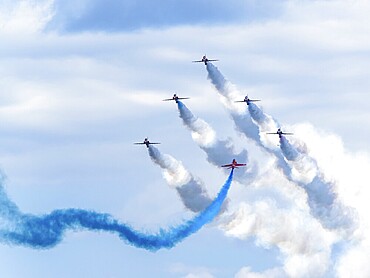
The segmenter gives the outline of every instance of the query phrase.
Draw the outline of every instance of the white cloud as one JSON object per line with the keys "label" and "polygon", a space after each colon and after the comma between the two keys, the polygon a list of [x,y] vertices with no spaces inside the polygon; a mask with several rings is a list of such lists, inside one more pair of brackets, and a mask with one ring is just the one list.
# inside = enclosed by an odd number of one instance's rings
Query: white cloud
{"label": "white cloud", "polygon": [[33,33],[38,32],[43,30],[48,22],[52,19],[53,15],[53,0],[32,1],[22,0],[18,0],[14,1],[10,0],[2,1],[0,8],[0,32],[5,34],[16,33]]}
{"label": "white cloud", "polygon": [[173,265],[172,265],[170,269],[170,272],[176,274],[177,276],[182,275],[178,277],[189,278],[211,278],[216,277],[211,274],[211,270],[207,269],[208,268],[201,267],[189,266],[181,263],[177,263]]}
{"label": "white cloud", "polygon": [[212,274],[204,272],[199,272],[201,273],[192,274],[194,273],[188,274],[185,276],[183,277],[186,278],[213,278],[214,276]]}
{"label": "white cloud", "polygon": [[337,277],[343,278],[348,277],[357,277],[362,278],[369,277],[370,273],[370,267],[367,259],[370,254],[369,250],[370,246],[368,237],[366,239],[356,243],[345,252],[343,256],[339,260],[337,266]]}
{"label": "white cloud", "polygon": [[250,267],[243,267],[235,276],[235,278],[278,278],[287,277],[287,276],[281,269],[277,268],[271,269],[261,272],[253,272]]}

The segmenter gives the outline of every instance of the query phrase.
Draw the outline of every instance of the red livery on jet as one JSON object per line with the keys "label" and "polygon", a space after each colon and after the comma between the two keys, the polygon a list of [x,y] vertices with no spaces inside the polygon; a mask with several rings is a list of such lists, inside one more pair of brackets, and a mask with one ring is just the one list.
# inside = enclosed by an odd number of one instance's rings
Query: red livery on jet
{"label": "red livery on jet", "polygon": [[221,165],[221,167],[224,167],[228,169],[232,169],[237,168],[242,166],[246,166],[246,164],[244,163],[237,163],[236,159],[233,159],[232,163],[231,164]]}

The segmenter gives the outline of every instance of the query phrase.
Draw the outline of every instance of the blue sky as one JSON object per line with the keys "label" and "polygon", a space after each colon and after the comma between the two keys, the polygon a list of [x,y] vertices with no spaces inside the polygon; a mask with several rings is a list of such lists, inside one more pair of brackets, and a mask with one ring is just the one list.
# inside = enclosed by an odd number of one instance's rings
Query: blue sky
{"label": "blue sky", "polygon": [[[368,189],[365,183],[368,179],[369,149],[367,139],[370,135],[368,102],[369,80],[369,4],[361,1],[210,1],[160,1],[44,1],[3,1],[0,5],[0,67],[1,163],[8,195],[25,213],[46,214],[54,209],[74,207],[109,213],[137,228],[151,231],[176,224],[195,215],[185,206],[158,166],[151,161],[146,148],[131,145],[147,136],[154,141],[160,141],[159,150],[181,161],[189,172],[202,181],[209,195],[214,197],[228,175],[207,162],[206,156],[179,117],[176,105],[160,101],[175,93],[192,98],[184,102],[192,112],[211,126],[221,140],[229,139],[238,150],[247,149],[251,165],[257,165],[256,178],[245,182],[236,181],[229,192],[229,213],[171,249],[153,253],[129,246],[112,234],[68,231],[62,243],[49,250],[36,250],[19,246],[0,245],[0,259],[4,262],[1,273],[5,277],[154,277],[348,277],[355,269],[357,277],[368,277],[370,272],[364,259],[369,255]],[[274,157],[234,128],[229,109],[209,80],[204,65],[190,63],[204,55],[221,60],[215,64],[223,75],[236,86],[235,93],[261,99],[259,105],[285,128],[294,131],[296,137],[287,139],[307,150],[325,180],[332,182],[340,203],[355,209],[359,223],[355,231],[327,229],[311,214],[305,191],[286,178],[276,166]],[[266,142],[279,153],[277,137]]]}
{"label": "blue sky", "polygon": [[230,1],[226,2],[222,1],[174,1],[170,0],[164,1],[147,1],[76,1],[54,1],[56,13],[50,23],[49,28],[55,28],[60,31],[67,32],[98,31],[110,32],[129,31],[145,28],[162,28],[179,25],[221,25],[231,23],[241,23],[265,20],[265,19],[278,16],[284,2],[268,1]]}

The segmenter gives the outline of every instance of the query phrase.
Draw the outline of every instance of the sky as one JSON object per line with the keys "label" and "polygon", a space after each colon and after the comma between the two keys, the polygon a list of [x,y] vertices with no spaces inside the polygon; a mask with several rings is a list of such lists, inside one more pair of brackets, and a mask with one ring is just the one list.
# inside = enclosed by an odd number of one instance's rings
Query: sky
{"label": "sky", "polygon": [[[0,164],[6,196],[25,214],[44,215],[56,209],[75,208],[107,213],[137,229],[150,232],[177,225],[197,215],[198,209],[191,204],[199,191],[181,190],[180,176],[202,190],[204,203],[214,199],[230,173],[217,167],[222,160],[226,165],[234,155],[248,164],[245,170],[236,171],[224,209],[216,219],[172,248],[154,252],[129,245],[115,234],[76,229],[66,231],[60,243],[50,248],[42,249],[1,241],[0,247],[1,273],[3,277],[226,277],[249,278],[278,277],[369,277],[370,223],[368,215],[370,150],[367,139],[370,135],[369,91],[370,47],[370,4],[364,0],[300,1],[115,1],[85,0],[69,1],[55,0],[19,1],[1,0],[0,5],[0,101],[1,133]],[[134,146],[145,138],[162,143],[154,147],[180,168],[167,172],[145,146]],[[267,136],[265,132],[275,132],[278,127],[295,134],[281,141],[276,135]],[[183,101],[184,107],[162,100],[175,94],[191,98]],[[207,66],[190,62],[204,56],[220,60]],[[248,106],[234,101],[243,99],[246,94],[260,101]],[[1,229],[9,224],[1,217]]]}

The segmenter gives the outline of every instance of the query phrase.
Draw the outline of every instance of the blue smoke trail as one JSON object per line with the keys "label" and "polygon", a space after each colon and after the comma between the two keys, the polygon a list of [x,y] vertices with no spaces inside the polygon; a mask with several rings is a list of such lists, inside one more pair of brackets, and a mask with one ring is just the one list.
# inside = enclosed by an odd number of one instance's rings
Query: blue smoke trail
{"label": "blue smoke trail", "polygon": [[21,245],[40,249],[53,247],[62,241],[64,233],[68,230],[76,230],[87,229],[93,231],[103,231],[115,233],[124,241],[136,247],[154,251],[164,248],[171,248],[190,235],[196,232],[206,224],[212,221],[219,212],[231,185],[233,174],[233,169],[227,180],[214,200],[205,210],[192,219],[176,227],[172,227],[166,230],[161,229],[157,234],[148,234],[134,230],[129,225],[121,223],[108,214],[79,209],[70,209],[54,210],[50,214],[39,216],[21,213],[15,204],[9,200],[2,188],[0,194],[2,199],[0,200],[1,208],[1,218],[6,217],[10,223],[0,229],[0,240],[9,244]]}

